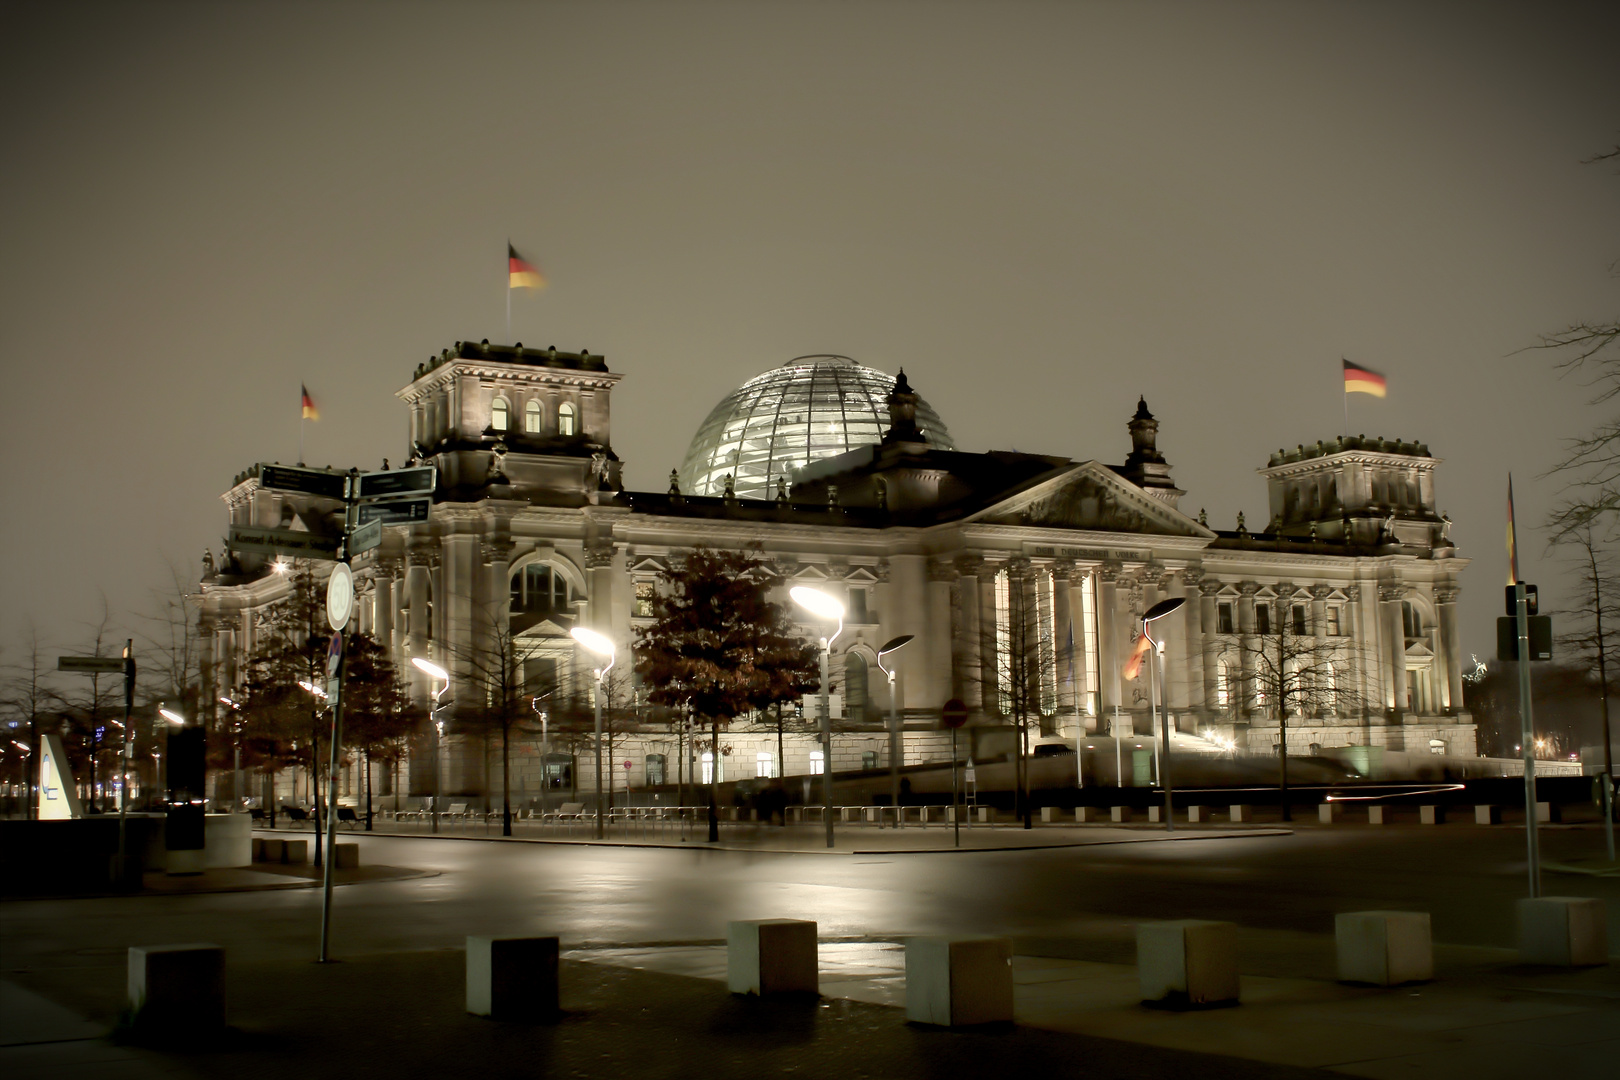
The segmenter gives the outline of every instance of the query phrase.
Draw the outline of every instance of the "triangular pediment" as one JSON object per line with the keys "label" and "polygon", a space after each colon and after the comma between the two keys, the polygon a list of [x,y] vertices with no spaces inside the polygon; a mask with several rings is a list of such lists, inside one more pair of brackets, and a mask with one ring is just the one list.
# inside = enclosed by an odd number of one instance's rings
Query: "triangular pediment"
{"label": "triangular pediment", "polygon": [[1093,461],[1076,465],[1005,498],[971,516],[969,521],[996,524],[1213,539],[1216,534],[1123,478],[1103,464]]}

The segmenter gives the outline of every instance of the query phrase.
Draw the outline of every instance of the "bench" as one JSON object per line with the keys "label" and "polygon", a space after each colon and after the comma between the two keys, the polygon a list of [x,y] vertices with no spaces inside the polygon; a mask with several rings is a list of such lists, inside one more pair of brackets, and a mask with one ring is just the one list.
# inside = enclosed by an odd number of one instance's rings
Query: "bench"
{"label": "bench", "polygon": [[288,805],[281,806],[281,812],[290,819],[296,822],[308,821],[309,816],[308,812],[302,808]]}
{"label": "bench", "polygon": [[346,824],[353,828],[358,828],[359,821],[357,813],[355,808],[339,806],[337,810],[337,823],[341,825]]}

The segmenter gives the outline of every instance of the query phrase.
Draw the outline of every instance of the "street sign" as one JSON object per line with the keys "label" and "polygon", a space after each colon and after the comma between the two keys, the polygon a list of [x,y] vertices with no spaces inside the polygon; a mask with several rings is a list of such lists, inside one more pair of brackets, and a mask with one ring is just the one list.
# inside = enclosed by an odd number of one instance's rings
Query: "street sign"
{"label": "street sign", "polygon": [[266,464],[260,464],[259,485],[264,488],[298,493],[339,500],[345,497],[347,474],[333,471]]}
{"label": "street sign", "polygon": [[421,498],[387,500],[361,504],[357,507],[360,524],[368,524],[374,521],[384,524],[401,524],[428,521],[433,499],[425,497]]}
{"label": "street sign", "polygon": [[968,709],[965,703],[960,699],[953,698],[946,702],[942,709],[942,723],[949,728],[958,728],[964,725],[968,717]]}
{"label": "street sign", "polygon": [[329,678],[336,680],[342,661],[344,644],[342,633],[334,633],[330,639],[327,662],[327,671]]}
{"label": "street sign", "polygon": [[229,530],[228,547],[237,552],[329,560],[336,560],[339,540],[304,532],[287,529],[231,526]]}
{"label": "street sign", "polygon": [[435,488],[436,468],[431,466],[368,473],[360,475],[357,497],[362,499],[419,492],[430,493]]}
{"label": "street sign", "polygon": [[628,771],[632,769],[632,761],[627,760],[623,762],[623,768]]}
{"label": "street sign", "polygon": [[[1526,595],[1527,615],[1534,616],[1538,614],[1538,587],[1527,583],[1524,587]],[[1513,618],[1517,616],[1516,585],[1506,585],[1505,590],[1505,612],[1508,617]]]}
{"label": "street sign", "polygon": [[351,558],[380,546],[382,530],[382,521],[374,520],[353,530],[350,535],[348,543],[348,553]]}
{"label": "street sign", "polygon": [[126,661],[120,657],[105,657],[63,656],[58,658],[58,670],[66,672],[89,673],[124,673]]}
{"label": "street sign", "polygon": [[[334,631],[340,631],[347,625],[354,606],[354,589],[352,572],[348,566],[340,562],[335,566],[328,580],[326,603],[327,616],[329,624]],[[335,642],[341,638],[334,636]]]}
{"label": "street sign", "polygon": [[[1547,661],[1552,659],[1552,632],[1550,616],[1530,616],[1527,621],[1530,656],[1530,661]],[[1500,662],[1515,662],[1519,659],[1517,622],[1516,618],[1497,618],[1497,655]]]}

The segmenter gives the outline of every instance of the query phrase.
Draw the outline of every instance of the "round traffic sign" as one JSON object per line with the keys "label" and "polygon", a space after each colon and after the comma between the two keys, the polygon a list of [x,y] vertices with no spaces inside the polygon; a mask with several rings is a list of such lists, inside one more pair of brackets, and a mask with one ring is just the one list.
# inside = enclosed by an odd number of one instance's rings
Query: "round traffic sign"
{"label": "round traffic sign", "polygon": [[623,767],[626,771],[632,769],[632,763],[629,759],[623,762]]}
{"label": "round traffic sign", "polygon": [[354,606],[354,588],[352,572],[347,564],[336,563],[328,580],[326,603],[328,621],[333,630],[340,631],[347,625]]}
{"label": "round traffic sign", "polygon": [[968,709],[965,703],[961,699],[953,698],[946,702],[942,709],[942,721],[945,726],[951,728],[958,728],[965,724],[968,717]]}

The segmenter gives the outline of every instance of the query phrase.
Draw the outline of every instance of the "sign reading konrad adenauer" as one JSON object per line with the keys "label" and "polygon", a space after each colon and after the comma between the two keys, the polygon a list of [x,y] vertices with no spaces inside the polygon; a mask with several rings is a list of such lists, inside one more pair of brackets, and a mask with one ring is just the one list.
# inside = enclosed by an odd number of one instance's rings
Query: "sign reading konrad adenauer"
{"label": "sign reading konrad adenauer", "polygon": [[238,552],[335,561],[340,541],[334,537],[329,538],[301,531],[273,528],[231,526],[227,546]]}

